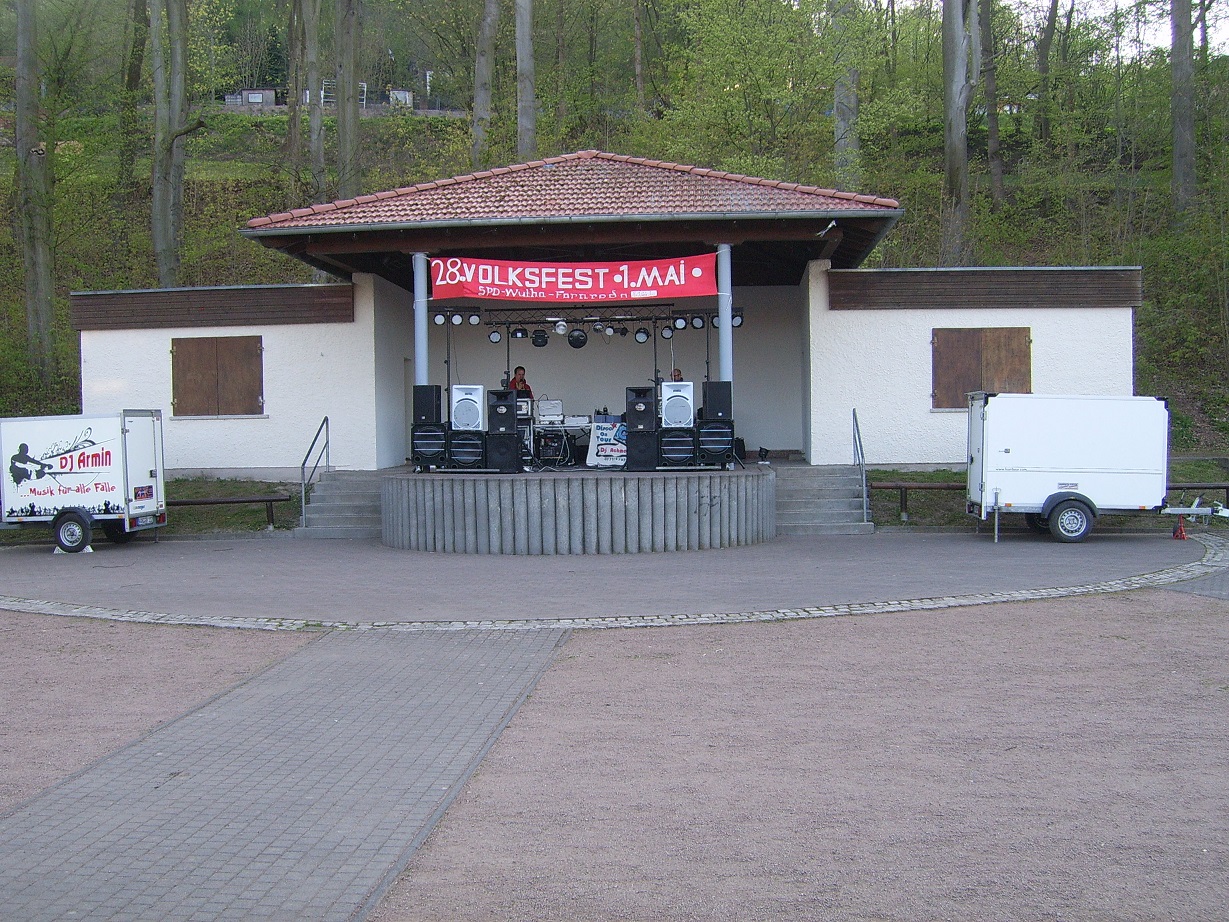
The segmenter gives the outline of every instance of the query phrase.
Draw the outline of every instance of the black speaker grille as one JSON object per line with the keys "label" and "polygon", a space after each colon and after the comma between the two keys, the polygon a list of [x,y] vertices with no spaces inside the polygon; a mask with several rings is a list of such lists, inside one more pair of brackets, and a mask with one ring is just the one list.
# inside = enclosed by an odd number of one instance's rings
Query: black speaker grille
{"label": "black speaker grille", "polygon": [[660,438],[660,457],[663,465],[682,466],[696,463],[695,431],[691,429],[662,430]]}
{"label": "black speaker grille", "polygon": [[734,461],[734,428],[732,423],[723,420],[702,422],[698,427],[697,436],[700,463],[726,463]]}
{"label": "black speaker grille", "polygon": [[454,431],[449,440],[448,457],[451,464],[456,467],[479,467],[484,464],[485,444],[484,434],[479,432],[462,432]]}
{"label": "black speaker grille", "polygon": [[412,462],[422,464],[442,464],[446,457],[447,445],[447,427],[440,423],[416,425],[412,429]]}

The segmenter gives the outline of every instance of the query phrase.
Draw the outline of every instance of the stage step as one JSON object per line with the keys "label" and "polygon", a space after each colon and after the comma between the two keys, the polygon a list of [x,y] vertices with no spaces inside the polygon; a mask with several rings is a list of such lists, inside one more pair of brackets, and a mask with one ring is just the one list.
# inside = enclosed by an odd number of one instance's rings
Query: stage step
{"label": "stage step", "polygon": [[816,466],[778,461],[771,464],[776,474],[776,507],[777,533],[781,535],[845,535],[868,534],[874,531],[873,523],[863,521],[863,503],[860,472],[856,466]]}
{"label": "stage step", "polygon": [[295,529],[295,536],[310,538],[362,538],[379,537],[381,533],[380,475],[373,471],[331,471],[322,474],[320,480],[312,488],[305,511],[306,526]]}

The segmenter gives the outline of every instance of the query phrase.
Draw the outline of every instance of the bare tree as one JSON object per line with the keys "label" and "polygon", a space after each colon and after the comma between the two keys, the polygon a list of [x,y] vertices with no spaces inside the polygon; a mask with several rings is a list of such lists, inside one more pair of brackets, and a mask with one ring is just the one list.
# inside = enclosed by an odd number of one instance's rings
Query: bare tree
{"label": "bare tree", "polygon": [[1035,121],[1038,139],[1044,144],[1049,144],[1051,131],[1051,59],[1051,50],[1057,26],[1059,0],[1050,0],[1050,6],[1037,45],[1037,72],[1039,77],[1038,98],[1038,114]]}
{"label": "bare tree", "polygon": [[48,147],[40,138],[40,72],[37,50],[36,0],[16,0],[17,57],[15,114],[18,193],[17,212],[23,257],[25,304],[27,320],[28,352],[31,367],[43,385],[50,383],[53,362],[52,333],[54,278],[52,237],[53,231],[53,171]]}
{"label": "bare tree", "polygon": [[485,0],[484,11],[480,24],[476,51],[471,158],[473,166],[476,170],[487,164],[492,103],[495,44],[500,12],[500,0]]}
{"label": "bare tree", "polygon": [[361,0],[337,0],[336,11],[338,194],[341,199],[353,198],[361,193],[361,167],[359,137],[360,114],[359,109],[358,65],[361,29]]}
{"label": "bare tree", "polygon": [[174,287],[178,282],[183,224],[183,190],[185,170],[185,143],[187,135],[205,126],[199,118],[189,123],[186,89],[188,29],[187,0],[151,0],[150,11],[155,118],[152,176],[152,235],[159,282],[164,287]]}
{"label": "bare tree", "polygon": [[980,32],[977,20],[977,0],[943,0],[942,34],[943,40],[945,127],[944,138],[945,177],[943,203],[944,218],[941,265],[966,265],[970,257],[968,234],[971,214],[969,184],[967,113],[969,102],[976,84],[977,66],[980,62]]}
{"label": "bare tree", "polygon": [[302,0],[306,79],[309,90],[309,147],[314,201],[324,201],[327,182],[324,142],[322,87],[319,46],[319,28],[321,0]]}
{"label": "bare tree", "polygon": [[1191,0],[1171,0],[1171,62],[1172,70],[1171,111],[1173,140],[1172,161],[1172,194],[1174,211],[1181,216],[1194,206],[1196,194],[1196,154],[1194,120],[1194,98],[1193,31],[1191,13]]}
{"label": "bare tree", "polygon": [[[838,179],[844,188],[858,188],[861,184],[860,139],[858,132],[859,99],[858,95],[860,74],[856,67],[850,66],[837,73],[834,85],[834,114],[835,132],[834,165]],[[834,0],[831,7],[831,23],[834,47],[847,46],[846,35],[850,21],[856,13],[851,0]]]}
{"label": "bare tree", "polygon": [[531,160],[536,154],[536,112],[537,108],[533,40],[533,23],[532,0],[516,0],[515,10],[516,14],[517,109],[517,143],[518,157],[522,160]]}
{"label": "bare tree", "polygon": [[642,0],[632,0],[634,17],[634,37],[633,58],[635,91],[638,110],[642,113],[647,111],[643,57],[644,57]]}

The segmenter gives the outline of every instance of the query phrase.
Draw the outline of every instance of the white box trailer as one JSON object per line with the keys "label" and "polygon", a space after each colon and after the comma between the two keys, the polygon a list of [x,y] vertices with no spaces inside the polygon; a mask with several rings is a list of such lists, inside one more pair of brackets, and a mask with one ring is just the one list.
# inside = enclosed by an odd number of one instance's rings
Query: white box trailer
{"label": "white box trailer", "polygon": [[93,529],[100,526],[109,539],[122,544],[133,532],[166,525],[162,415],[160,410],[125,410],[116,414],[14,418],[0,419],[0,455],[8,464],[0,483],[0,521],[10,525],[51,524],[57,545],[66,552],[77,552],[90,547]]}
{"label": "white box trailer", "polygon": [[1000,512],[1024,513],[1029,525],[1039,531],[1047,530],[1061,542],[1079,542],[1087,535],[1096,517],[1104,513],[1163,509],[1167,487],[1168,410],[1166,401],[1156,397],[1062,396],[976,393],[969,394],[967,510],[984,520],[993,512],[997,526]]}

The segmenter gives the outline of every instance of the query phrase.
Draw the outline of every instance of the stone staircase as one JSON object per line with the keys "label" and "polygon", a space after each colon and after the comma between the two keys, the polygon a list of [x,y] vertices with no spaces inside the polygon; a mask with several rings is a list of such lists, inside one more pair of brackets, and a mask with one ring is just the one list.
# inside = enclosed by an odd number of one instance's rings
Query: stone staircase
{"label": "stone staircase", "polygon": [[778,462],[774,461],[772,465],[776,475],[776,509],[778,534],[807,536],[871,534],[874,530],[873,523],[863,521],[863,505],[859,470],[855,465],[835,466],[811,466],[804,463]]}
{"label": "stone staircase", "polygon": [[318,538],[360,538],[381,537],[381,477],[375,471],[330,471],[322,474],[319,480],[311,489],[306,510],[306,526],[295,529],[295,537]]}

